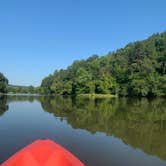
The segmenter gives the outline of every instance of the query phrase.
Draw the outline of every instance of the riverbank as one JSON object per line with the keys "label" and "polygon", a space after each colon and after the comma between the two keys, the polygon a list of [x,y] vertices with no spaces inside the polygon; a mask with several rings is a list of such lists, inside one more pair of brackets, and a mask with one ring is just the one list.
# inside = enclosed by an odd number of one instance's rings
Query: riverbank
{"label": "riverbank", "polygon": [[117,95],[109,94],[81,94],[77,95],[78,97],[91,98],[114,98],[119,97]]}

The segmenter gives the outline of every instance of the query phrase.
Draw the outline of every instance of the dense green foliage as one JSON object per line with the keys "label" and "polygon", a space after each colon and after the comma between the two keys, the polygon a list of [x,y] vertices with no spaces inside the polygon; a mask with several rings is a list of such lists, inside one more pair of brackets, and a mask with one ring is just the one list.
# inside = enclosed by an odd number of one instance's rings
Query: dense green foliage
{"label": "dense green foliage", "polygon": [[0,93],[6,93],[7,91],[8,80],[7,79],[1,72],[0,75]]}
{"label": "dense green foliage", "polygon": [[143,41],[139,41],[129,44],[124,48],[108,54],[108,55],[101,57],[94,55],[86,60],[75,61],[74,63],[65,70],[62,69],[47,77],[42,81],[40,92],[43,93],[49,93],[66,95],[89,94],[114,94],[122,96],[166,96],[166,32],[159,34],[155,34]]}

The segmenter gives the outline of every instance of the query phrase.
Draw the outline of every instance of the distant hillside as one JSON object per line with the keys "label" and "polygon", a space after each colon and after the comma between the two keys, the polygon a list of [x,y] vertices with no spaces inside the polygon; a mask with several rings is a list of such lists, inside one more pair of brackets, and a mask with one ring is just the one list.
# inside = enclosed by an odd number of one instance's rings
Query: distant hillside
{"label": "distant hillside", "polygon": [[25,93],[23,94],[28,93],[37,93],[35,91],[36,89],[32,86],[27,86],[13,85],[8,85],[7,89],[8,93]]}
{"label": "distant hillside", "polygon": [[85,60],[74,61],[74,63],[66,69],[62,69],[47,77],[43,79],[41,86],[41,93],[52,93],[65,95],[66,94],[70,95],[85,94],[114,94],[122,96],[146,96],[150,97],[155,96],[166,96],[166,32],[160,34],[158,33],[153,35],[147,39],[142,41],[138,41],[133,43],[129,43],[125,48],[120,49],[105,56],[101,57],[94,55]]}
{"label": "distant hillside", "polygon": [[9,83],[8,88],[28,88],[29,86],[16,85],[12,85],[10,84]]}

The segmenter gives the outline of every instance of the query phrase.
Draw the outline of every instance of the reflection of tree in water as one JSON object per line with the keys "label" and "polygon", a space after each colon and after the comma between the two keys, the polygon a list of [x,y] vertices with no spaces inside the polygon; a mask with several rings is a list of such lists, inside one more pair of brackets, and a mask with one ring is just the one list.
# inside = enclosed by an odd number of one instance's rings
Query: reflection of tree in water
{"label": "reflection of tree in water", "polygon": [[13,102],[17,102],[15,101],[22,102],[29,101],[30,102],[34,102],[34,100],[38,100],[39,96],[35,96],[25,95],[8,95],[7,98],[8,103]]}
{"label": "reflection of tree in water", "polygon": [[5,96],[0,96],[0,116],[2,116],[8,109],[7,101],[7,97]]}
{"label": "reflection of tree in water", "polygon": [[12,102],[17,102],[15,101],[20,102],[24,102],[28,101],[30,102],[34,102],[35,100],[40,101],[41,96],[36,96],[24,95],[26,96],[20,95],[6,95],[8,96],[4,95],[0,95],[0,116],[4,114],[3,113],[7,111],[9,106],[7,105]]}
{"label": "reflection of tree in water", "polygon": [[88,130],[92,133],[99,132],[103,132],[108,135],[112,135],[119,138],[123,140],[123,142],[130,145],[135,148],[139,148],[149,154],[156,155],[161,158],[166,160],[166,141],[166,104],[165,99],[156,99],[150,101],[146,99],[103,99],[105,100],[97,99],[99,100],[79,99],[73,100],[69,98],[46,98],[42,98],[41,101],[44,110],[48,112],[52,113],[57,117],[61,117],[67,120],[68,123],[74,128],[79,128]]}

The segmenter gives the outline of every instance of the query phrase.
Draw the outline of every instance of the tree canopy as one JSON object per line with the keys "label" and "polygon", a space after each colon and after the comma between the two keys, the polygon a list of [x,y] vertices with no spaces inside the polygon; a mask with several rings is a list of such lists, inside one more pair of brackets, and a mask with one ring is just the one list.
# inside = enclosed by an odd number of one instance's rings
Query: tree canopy
{"label": "tree canopy", "polygon": [[41,86],[41,91],[45,93],[51,93],[64,95],[65,94],[72,95],[93,93],[94,94],[115,94],[121,96],[166,96],[166,32],[159,34],[155,34],[145,40],[132,43],[130,43],[125,47],[116,51],[101,57],[94,55],[89,58],[85,60],[74,61],[73,64],[66,69],[62,69],[47,77],[43,79]]}

